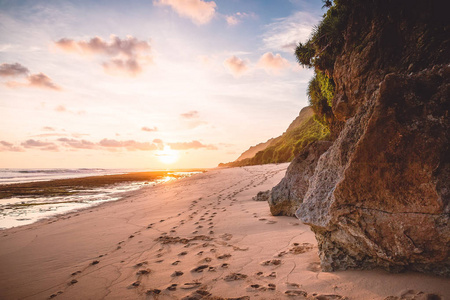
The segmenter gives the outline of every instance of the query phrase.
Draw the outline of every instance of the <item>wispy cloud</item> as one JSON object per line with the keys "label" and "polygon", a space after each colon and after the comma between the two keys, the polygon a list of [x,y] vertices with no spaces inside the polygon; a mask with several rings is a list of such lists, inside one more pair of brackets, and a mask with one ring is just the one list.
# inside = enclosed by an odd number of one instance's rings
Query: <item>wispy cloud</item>
{"label": "wispy cloud", "polygon": [[183,113],[179,115],[183,118],[189,119],[198,118],[199,116],[199,112],[194,110],[192,111],[191,111],[184,113]]}
{"label": "wispy cloud", "polygon": [[8,87],[12,88],[23,87],[34,87],[54,90],[58,91],[62,89],[57,85],[46,75],[42,73],[34,74],[29,74],[29,69],[18,63],[10,64],[4,63],[0,65],[0,77],[25,77],[26,82],[9,81],[5,83]]}
{"label": "wispy cloud", "polygon": [[11,64],[3,63],[0,66],[0,75],[1,77],[18,76],[24,76],[28,75],[29,71],[27,68],[18,63]]}
{"label": "wispy cloud", "polygon": [[266,33],[263,35],[263,39],[266,49],[293,53],[299,42],[304,42],[310,37],[313,27],[319,22],[319,18],[305,12],[297,12],[287,17],[276,19],[273,23],[266,25]]}
{"label": "wispy cloud", "polygon": [[78,149],[96,149],[97,147],[98,146],[94,143],[86,140],[80,140],[64,138],[59,138],[58,141],[62,143],[65,146]]}
{"label": "wispy cloud", "polygon": [[216,4],[214,1],[190,0],[154,0],[153,3],[160,6],[169,6],[176,12],[181,16],[191,19],[194,23],[199,24],[205,24],[211,21],[214,16],[216,12]]}
{"label": "wispy cloud", "polygon": [[224,65],[227,70],[236,78],[242,76],[249,69],[248,64],[249,63],[235,56],[232,56],[224,61]]}
{"label": "wispy cloud", "polygon": [[64,105],[57,105],[54,110],[57,112],[64,113],[70,113],[80,115],[82,115],[86,113],[87,112],[83,110],[75,111],[70,110]]}
{"label": "wispy cloud", "polygon": [[238,24],[242,22],[243,19],[248,18],[254,18],[257,16],[253,13],[238,12],[232,15],[225,15],[225,19],[229,25],[233,26]]}
{"label": "wispy cloud", "polygon": [[24,152],[24,149],[20,147],[15,146],[11,143],[4,141],[0,141],[0,152],[8,151],[15,152]]}
{"label": "wispy cloud", "polygon": [[119,73],[134,76],[142,72],[143,66],[153,62],[151,54],[151,47],[149,42],[139,40],[136,38],[128,35],[125,40],[113,35],[112,35],[109,42],[99,37],[92,38],[88,41],[76,41],[72,39],[63,38],[55,42],[56,47],[66,52],[73,53],[84,56],[95,55],[106,57],[108,59],[101,64],[107,73]]}
{"label": "wispy cloud", "polygon": [[288,61],[279,54],[275,54],[275,56],[272,52],[268,52],[264,54],[263,54],[260,59],[258,63],[259,67],[264,69],[266,72],[274,74],[278,74],[281,70],[288,68],[290,65]]}
{"label": "wispy cloud", "polygon": [[27,80],[29,81],[29,86],[51,89],[56,90],[61,90],[61,88],[54,83],[52,81],[48,76],[42,73],[38,73],[40,74],[35,74],[28,76]]}
{"label": "wispy cloud", "polygon": [[[93,150],[122,151],[151,151],[160,150],[164,148],[165,143],[159,139],[155,139],[151,142],[142,142],[134,140],[120,140],[104,138],[98,142],[94,142],[83,139],[77,139],[65,137],[61,137],[50,141],[49,140],[29,139],[17,146],[12,143],[4,141],[0,141],[0,152],[4,152],[8,151],[13,152],[23,152],[27,149],[32,150],[50,151],[77,150]],[[200,149],[213,150],[219,149],[215,145],[209,144],[204,144],[196,140],[189,142],[180,142],[166,143],[174,150],[196,150]]]}
{"label": "wispy cloud", "polygon": [[173,150],[184,150],[195,149],[199,149],[203,148],[209,150],[218,150],[218,148],[217,147],[213,145],[209,145],[203,144],[200,142],[196,140],[189,142],[167,143]]}
{"label": "wispy cloud", "polygon": [[52,142],[41,141],[39,140],[30,139],[20,144],[25,148],[38,149],[44,151],[57,151],[60,149]]}
{"label": "wispy cloud", "polygon": [[141,150],[149,151],[150,150],[157,150],[158,148],[156,144],[147,142],[138,142],[133,140],[121,141],[110,139],[104,139],[99,142],[100,146],[112,149],[123,148],[124,148],[130,151]]}
{"label": "wispy cloud", "polygon": [[158,131],[158,128],[156,126],[152,128],[144,126],[144,127],[141,128],[142,131],[150,132],[154,132]]}

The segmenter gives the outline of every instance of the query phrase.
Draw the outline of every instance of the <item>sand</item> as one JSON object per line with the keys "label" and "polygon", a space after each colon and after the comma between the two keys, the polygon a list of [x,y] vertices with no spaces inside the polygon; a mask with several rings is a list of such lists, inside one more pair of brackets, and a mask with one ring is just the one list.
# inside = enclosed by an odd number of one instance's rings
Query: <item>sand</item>
{"label": "sand", "polygon": [[127,195],[124,199],[24,226],[0,231],[0,299],[180,299],[191,295],[195,299],[216,297],[250,299],[346,299],[384,299],[389,296],[403,297],[403,299],[450,299],[450,279],[416,273],[391,274],[380,270],[361,271],[321,272],[314,235],[308,227],[292,217],[274,217],[270,215],[268,203],[251,200],[258,191],[267,190],[279,182],[284,175],[287,164],[213,170],[169,183],[146,187]]}

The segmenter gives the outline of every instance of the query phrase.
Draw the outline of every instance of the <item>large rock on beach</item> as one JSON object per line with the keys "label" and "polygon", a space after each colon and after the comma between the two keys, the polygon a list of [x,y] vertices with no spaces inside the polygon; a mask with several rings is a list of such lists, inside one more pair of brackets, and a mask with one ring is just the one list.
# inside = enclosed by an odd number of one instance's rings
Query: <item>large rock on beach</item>
{"label": "large rock on beach", "polygon": [[309,179],[314,173],[314,171],[320,156],[330,147],[332,143],[328,141],[317,141],[305,147],[302,151],[290,164],[282,181],[272,189],[271,196],[269,200],[270,212],[275,216],[281,215],[288,216],[294,216],[297,209],[298,209],[309,186]]}

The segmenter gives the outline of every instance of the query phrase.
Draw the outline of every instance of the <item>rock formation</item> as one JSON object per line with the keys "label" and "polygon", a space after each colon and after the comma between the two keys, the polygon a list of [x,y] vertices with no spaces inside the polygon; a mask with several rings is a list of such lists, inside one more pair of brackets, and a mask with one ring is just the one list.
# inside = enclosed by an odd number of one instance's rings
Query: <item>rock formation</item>
{"label": "rock formation", "polygon": [[320,140],[328,140],[330,131],[314,119],[314,112],[312,108],[308,106],[303,108],[296,119],[292,122],[283,134],[275,138],[270,139],[266,142],[251,147],[246,151],[235,161],[224,164],[224,163],[219,164],[219,167],[238,167],[242,166],[275,163],[282,163],[292,161],[296,155],[300,153],[306,146],[315,141]]}
{"label": "rock formation", "polygon": [[252,198],[256,201],[269,201],[271,193],[270,189],[265,191],[262,191],[258,192],[256,196]]}
{"label": "rock formation", "polygon": [[308,188],[310,178],[314,173],[314,171],[320,156],[330,147],[331,142],[327,141],[317,141],[304,148],[301,153],[297,156],[289,166],[284,177],[280,183],[273,188],[269,200],[270,212],[275,216],[279,215],[294,216],[296,211],[299,207]]}
{"label": "rock formation", "polygon": [[[305,160],[296,159],[290,167],[290,174],[274,190],[272,199],[292,198],[301,203],[296,215],[301,220],[310,225],[318,241],[322,269],[326,271],[380,267],[394,271],[408,269],[450,276],[450,120],[450,61],[449,22],[438,1],[373,1],[369,3],[347,0],[341,0],[341,12],[346,12],[342,46],[337,51],[332,66],[323,71],[331,76],[335,85],[335,92],[332,102],[333,115],[338,126],[330,126],[335,139],[332,145],[320,158],[311,177]],[[294,182],[294,172],[300,179]],[[305,174],[308,179],[301,178]]]}

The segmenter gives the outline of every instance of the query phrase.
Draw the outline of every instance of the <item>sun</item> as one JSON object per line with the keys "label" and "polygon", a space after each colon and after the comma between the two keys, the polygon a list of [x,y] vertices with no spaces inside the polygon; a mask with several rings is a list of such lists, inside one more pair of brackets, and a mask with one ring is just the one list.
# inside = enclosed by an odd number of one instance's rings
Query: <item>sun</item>
{"label": "sun", "polygon": [[161,150],[157,151],[156,155],[161,162],[165,164],[172,164],[176,162],[179,158],[179,154],[178,151],[174,150],[171,149],[170,146],[165,145],[163,150]]}

